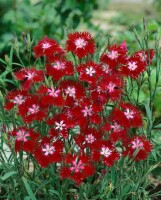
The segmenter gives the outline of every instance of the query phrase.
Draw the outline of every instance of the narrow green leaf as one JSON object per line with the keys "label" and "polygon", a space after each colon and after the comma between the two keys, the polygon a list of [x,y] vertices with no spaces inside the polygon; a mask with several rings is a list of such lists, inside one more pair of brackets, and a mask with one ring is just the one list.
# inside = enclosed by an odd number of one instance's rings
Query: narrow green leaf
{"label": "narrow green leaf", "polygon": [[125,195],[127,195],[130,190],[131,186],[130,183],[128,186],[127,184],[124,188],[122,193]]}
{"label": "narrow green leaf", "polygon": [[114,165],[111,169],[111,181],[114,185],[116,177],[115,171],[116,172],[115,166]]}
{"label": "narrow green leaf", "polygon": [[102,194],[99,194],[94,197],[92,197],[92,200],[99,200],[101,195]]}
{"label": "narrow green leaf", "polygon": [[159,125],[154,126],[154,129],[160,129],[161,128],[161,124],[157,124]]}
{"label": "narrow green leaf", "polygon": [[30,200],[32,199],[28,196],[26,196],[25,195],[24,200]]}
{"label": "narrow green leaf", "polygon": [[3,181],[7,179],[14,174],[18,173],[15,171],[9,171],[11,172],[7,172],[3,177],[2,175],[1,180],[3,180]]}
{"label": "narrow green leaf", "polygon": [[15,65],[23,67],[23,65],[18,63],[13,62],[12,64]]}
{"label": "narrow green leaf", "polygon": [[36,198],[32,190],[25,177],[22,177],[23,182],[27,192],[28,192],[29,196],[30,196],[31,200],[36,200]]}
{"label": "narrow green leaf", "polygon": [[56,195],[60,198],[59,192],[53,189],[48,191]]}
{"label": "narrow green leaf", "polygon": [[9,73],[11,73],[7,70],[5,71],[2,73],[1,72],[0,78],[7,77],[5,76]]}
{"label": "narrow green leaf", "polygon": [[157,161],[156,150],[155,149],[151,152],[153,157],[154,157],[155,161]]}
{"label": "narrow green leaf", "polygon": [[12,67],[12,63],[13,53],[13,47],[11,47],[10,54],[10,64]]}
{"label": "narrow green leaf", "polygon": [[0,58],[0,62],[4,64],[6,64],[5,61]]}
{"label": "narrow green leaf", "polygon": [[35,192],[34,194],[35,194],[44,187],[46,187],[44,186],[53,181],[53,179],[52,179],[50,180],[45,182],[41,185],[40,186]]}
{"label": "narrow green leaf", "polygon": [[151,120],[152,116],[152,114],[149,106],[149,102],[148,100],[145,104],[145,107],[148,119]]}

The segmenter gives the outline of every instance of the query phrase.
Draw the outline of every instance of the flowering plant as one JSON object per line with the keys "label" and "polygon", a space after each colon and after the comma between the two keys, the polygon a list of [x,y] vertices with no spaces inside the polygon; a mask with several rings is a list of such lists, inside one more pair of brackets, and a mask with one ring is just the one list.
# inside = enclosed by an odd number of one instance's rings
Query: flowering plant
{"label": "flowering plant", "polygon": [[[139,108],[139,101],[137,96],[136,102],[130,98],[131,84],[136,83],[140,87],[140,82],[144,81],[145,72],[152,63],[155,52],[153,49],[140,50],[131,54],[129,54],[125,40],[120,44],[109,44],[107,48],[102,52],[97,50],[96,44],[90,33],[86,32],[75,32],[69,34],[64,48],[58,44],[55,40],[51,39],[46,36],[34,46],[33,51],[37,63],[43,60],[44,64],[36,64],[33,66],[25,66],[18,71],[14,72],[14,78],[20,82],[19,88],[8,92],[5,98],[5,102],[4,109],[15,114],[16,122],[12,124],[14,127],[7,130],[7,144],[14,153],[16,157],[19,155],[22,163],[24,158],[34,164],[32,170],[32,174],[37,169],[52,168],[54,174],[59,174],[60,178],[62,182],[69,178],[78,188],[89,180],[93,184],[107,174],[108,174],[111,168],[125,161],[139,163],[147,158],[153,147],[147,132],[143,130],[144,124],[143,115]],[[27,169],[23,165],[23,176],[27,176]],[[96,51],[99,55],[98,59],[95,55]],[[30,198],[33,194],[29,193]],[[51,174],[46,177],[52,176]]]}

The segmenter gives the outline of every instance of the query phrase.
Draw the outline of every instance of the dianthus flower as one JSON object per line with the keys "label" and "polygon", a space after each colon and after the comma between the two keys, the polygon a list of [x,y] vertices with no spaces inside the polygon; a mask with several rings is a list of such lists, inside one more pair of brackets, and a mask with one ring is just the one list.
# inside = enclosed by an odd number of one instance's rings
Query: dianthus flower
{"label": "dianthus flower", "polygon": [[95,84],[101,76],[103,73],[102,69],[101,69],[100,65],[92,61],[90,61],[84,64],[79,65],[77,68],[77,70],[79,74],[79,80],[88,82],[90,84]]}
{"label": "dianthus flower", "polygon": [[8,92],[8,93],[6,97],[6,101],[7,100],[4,106],[4,107],[6,110],[10,110],[16,106],[20,105],[25,102],[25,100],[28,95],[27,91],[19,90],[15,90]]}
{"label": "dianthus flower", "polygon": [[129,103],[121,103],[120,106],[121,109],[115,108],[110,115],[110,119],[114,120],[118,122],[120,126],[122,126],[126,128],[140,127],[141,126],[143,122],[142,121],[142,116],[140,111],[133,105]]}
{"label": "dianthus flower", "polygon": [[40,139],[40,134],[35,132],[34,130],[26,128],[27,127],[20,127],[15,129],[9,133],[9,136],[11,136],[15,137],[15,151],[18,152],[23,151],[28,152],[30,153],[34,151],[37,145],[37,141],[39,137]]}
{"label": "dianthus flower", "polygon": [[77,118],[79,126],[82,127],[83,127],[89,123],[90,122],[95,124],[99,124],[101,121],[101,116],[100,118],[99,113],[101,110],[100,106],[96,104],[92,103],[92,101],[90,99],[86,98],[82,100],[79,104],[80,105],[77,105],[71,109],[72,115]]}
{"label": "dianthus flower", "polygon": [[92,99],[94,104],[98,105],[100,108],[100,110],[103,110],[104,109],[104,105],[108,103],[109,99],[109,96],[107,92],[98,85],[92,85],[94,86],[90,85],[93,86],[89,88],[90,96],[88,97]]}
{"label": "dianthus flower", "polygon": [[72,76],[74,73],[74,67],[72,62],[70,61],[66,61],[65,59],[55,58],[56,59],[52,60],[52,63],[46,64],[46,67],[48,75],[51,75],[49,76],[53,77],[53,79],[57,81],[61,79],[64,76]]}
{"label": "dianthus flower", "polygon": [[150,50],[141,50],[137,52],[134,53],[134,57],[135,57],[139,58],[141,62],[142,62],[147,66],[152,64],[152,61],[155,54],[155,51],[152,49],[148,49]]}
{"label": "dianthus flower", "polygon": [[101,90],[106,91],[107,95],[108,93],[109,98],[111,101],[115,101],[119,99],[120,99],[121,95],[123,90],[122,91],[124,84],[124,82],[122,78],[116,74],[112,74],[114,75],[107,76],[102,79],[99,83],[99,85],[101,89]]}
{"label": "dianthus flower", "polygon": [[37,93],[41,95],[41,100],[42,104],[46,105],[63,106],[64,104],[64,98],[63,98],[61,90],[59,88],[51,87],[49,88],[43,85],[41,85],[37,91]]}
{"label": "dianthus flower", "polygon": [[145,62],[143,62],[140,60],[141,59],[135,56],[130,56],[132,57],[129,57],[126,61],[120,68],[120,73],[126,77],[130,77],[134,79],[135,79],[146,70],[146,66]]}
{"label": "dianthus flower", "polygon": [[78,146],[83,150],[86,148],[93,149],[95,148],[95,142],[99,142],[97,141],[101,140],[102,136],[103,136],[100,130],[94,129],[95,128],[90,128],[86,127],[86,128],[81,130],[80,133],[81,134],[79,134],[75,137],[75,141]]}
{"label": "dianthus flower", "polygon": [[100,60],[103,65],[103,66],[105,73],[116,72],[119,64],[123,63],[126,59],[127,51],[126,43],[125,42],[120,45],[116,45],[116,44],[113,45],[108,47],[106,52],[101,55]]}
{"label": "dianthus flower", "polygon": [[95,148],[92,152],[92,160],[98,162],[99,162],[102,157],[102,159],[103,163],[107,166],[113,166],[116,161],[120,158],[119,154],[116,150],[112,143],[110,142],[112,141],[107,140],[103,140],[101,141],[96,141],[95,144]]}
{"label": "dianthus flower", "polygon": [[102,125],[101,129],[104,133],[105,135],[109,135],[109,139],[113,142],[116,143],[114,142],[121,141],[126,141],[128,136],[128,132],[126,128],[125,130],[124,127],[120,126],[121,125],[117,122],[113,120],[114,121],[110,121],[110,119],[106,119],[109,121],[104,123],[106,124]]}
{"label": "dianthus flower", "polygon": [[46,137],[44,137],[38,141],[38,146],[34,152],[33,151],[33,155],[35,159],[40,165],[42,167],[46,167],[52,163],[59,162],[61,162],[62,158],[63,144],[60,139],[55,140],[51,137],[52,138]]}
{"label": "dianthus flower", "polygon": [[112,132],[109,137],[109,139],[113,142],[122,141],[126,141],[128,138],[128,131],[125,129],[121,129],[123,130],[113,131]]}
{"label": "dianthus flower", "polygon": [[[15,90],[7,93],[4,108],[9,112],[12,108],[15,112],[17,119],[21,118],[21,121],[15,124],[24,123],[24,125],[13,129],[8,134],[8,138],[12,141],[9,145],[14,143],[16,152],[24,151],[32,155],[39,165],[44,168],[54,163],[57,171],[59,172],[62,179],[68,178],[79,185],[87,178],[95,174],[95,166],[100,172],[105,168],[113,166],[119,159],[122,155],[127,156],[136,161],[145,160],[152,149],[152,146],[145,136],[134,134],[143,124],[142,115],[138,108],[130,103],[124,101],[126,98],[124,94],[126,83],[126,76],[136,80],[146,69],[152,62],[155,52],[151,49],[138,51],[129,56],[125,40],[120,45],[114,44],[108,46],[104,53],[96,52],[100,57],[96,56],[93,60],[92,57],[96,50],[95,43],[90,33],[86,32],[76,32],[68,35],[66,43],[67,56],[61,46],[55,40],[45,37],[37,43],[33,50],[36,58],[44,56],[44,68],[37,66],[30,68],[23,68],[19,71],[15,73],[15,78],[21,82],[21,90]],[[35,132],[40,130],[40,133]],[[72,60],[69,59],[73,56]]]}
{"label": "dianthus flower", "polygon": [[23,90],[29,90],[32,84],[36,83],[41,82],[44,80],[44,72],[42,70],[38,70],[34,69],[35,68],[29,69],[23,68],[23,69],[19,71],[14,73],[15,76],[17,80],[24,81],[22,87]]}
{"label": "dianthus flower", "polygon": [[61,178],[63,179],[67,178],[72,180],[78,184],[76,185],[80,185],[83,181],[85,179],[94,174],[95,170],[94,166],[92,165],[90,161],[90,157],[86,156],[87,155],[82,155],[78,157],[79,156],[73,155],[68,155],[64,156],[64,161],[65,163],[63,167],[61,167],[60,174]]}
{"label": "dianthus flower", "polygon": [[55,40],[51,39],[46,36],[38,42],[36,46],[35,45],[33,49],[35,56],[36,57],[47,56],[56,55],[60,55],[64,54],[64,50],[62,48]]}
{"label": "dianthus flower", "polygon": [[18,113],[26,123],[30,123],[36,120],[36,121],[40,121],[44,119],[47,115],[48,110],[48,106],[47,106],[43,104],[42,105],[41,99],[40,99],[36,96],[31,96],[27,98],[26,98],[25,102],[18,106]]}
{"label": "dianthus flower", "polygon": [[[65,97],[67,103],[69,99],[69,102],[71,98],[74,99],[78,100],[84,97],[85,95],[85,90],[82,84],[80,83],[82,82],[69,80],[65,80],[63,81],[62,81],[60,85],[60,89],[63,93]],[[67,104],[69,105],[68,102]]]}
{"label": "dianthus flower", "polygon": [[145,136],[135,136],[130,139],[124,144],[126,148],[126,149],[123,153],[124,156],[128,156],[132,158],[136,161],[145,160],[147,157],[149,152],[151,152],[152,148],[152,144],[147,140]]}
{"label": "dianthus flower", "polygon": [[68,131],[69,129],[74,127],[75,125],[76,127],[76,121],[73,121],[73,118],[71,118],[66,114],[68,113],[63,112],[65,113],[58,115],[54,115],[51,119],[50,117],[47,121],[47,124],[55,129],[59,134],[61,136],[64,138],[68,138]]}
{"label": "dianthus flower", "polygon": [[93,39],[90,33],[86,32],[74,32],[76,33],[71,33],[68,35],[68,39],[66,43],[66,47],[67,51],[71,51],[72,52],[80,58],[81,58],[88,55],[89,54],[94,54],[95,50],[95,44]]}

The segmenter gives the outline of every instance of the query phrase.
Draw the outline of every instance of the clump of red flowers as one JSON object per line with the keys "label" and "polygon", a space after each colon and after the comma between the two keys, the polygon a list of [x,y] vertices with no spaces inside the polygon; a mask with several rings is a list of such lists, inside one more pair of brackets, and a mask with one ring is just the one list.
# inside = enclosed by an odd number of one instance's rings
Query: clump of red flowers
{"label": "clump of red flowers", "polygon": [[[14,130],[8,133],[8,138],[15,141],[15,152],[24,151],[32,155],[41,167],[47,167],[55,162],[62,179],[69,178],[79,185],[87,178],[96,172],[96,165],[109,167],[114,165],[123,156],[127,156],[138,162],[147,158],[149,152],[151,152],[152,146],[150,142],[146,139],[145,135],[141,135],[136,131],[143,126],[142,114],[136,106],[128,102],[124,96],[124,92],[127,82],[127,78],[136,79],[145,71],[147,66],[151,63],[155,52],[151,49],[144,51],[139,51],[129,55],[125,40],[121,45],[116,44],[110,45],[104,53],[100,54],[99,62],[96,62],[94,54],[97,50],[94,40],[90,33],[86,32],[69,33],[65,48],[61,47],[55,40],[45,37],[37,43],[33,50],[35,57],[38,58],[44,56],[46,62],[43,69],[38,66],[29,67],[25,66],[19,71],[14,74],[16,79],[21,81],[21,88],[8,92],[4,106],[6,110],[14,110],[21,120],[21,126],[17,126]],[[71,60],[67,59],[69,52],[75,58]]]}

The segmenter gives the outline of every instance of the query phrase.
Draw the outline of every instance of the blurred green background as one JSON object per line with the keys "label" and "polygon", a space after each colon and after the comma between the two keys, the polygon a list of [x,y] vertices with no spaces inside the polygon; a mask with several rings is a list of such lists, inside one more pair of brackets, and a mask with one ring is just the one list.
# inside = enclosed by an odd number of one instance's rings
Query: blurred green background
{"label": "blurred green background", "polygon": [[4,54],[10,45],[15,35],[20,38],[21,34],[29,32],[36,41],[43,37],[45,35],[55,38],[57,40],[64,39],[67,33],[74,29],[81,30],[88,30],[95,34],[100,30],[104,34],[110,35],[119,42],[126,39],[132,46],[135,37],[131,33],[133,24],[138,29],[142,29],[142,22],[143,16],[146,20],[148,25],[148,29],[154,33],[158,27],[161,35],[161,31],[159,27],[161,22],[160,18],[161,4],[161,0],[155,0],[151,1],[147,0],[0,0],[0,53]]}

